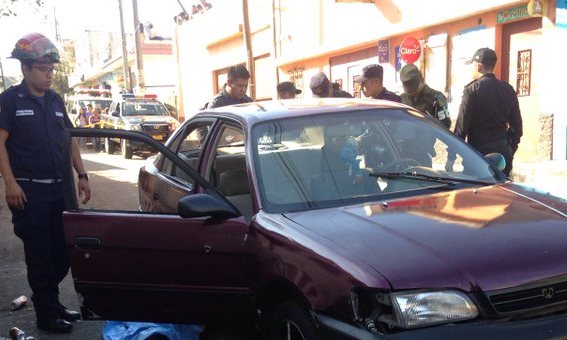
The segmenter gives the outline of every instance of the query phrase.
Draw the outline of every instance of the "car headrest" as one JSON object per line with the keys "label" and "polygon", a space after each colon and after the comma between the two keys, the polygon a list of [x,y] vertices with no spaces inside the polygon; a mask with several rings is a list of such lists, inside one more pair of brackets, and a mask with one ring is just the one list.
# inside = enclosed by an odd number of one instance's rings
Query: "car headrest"
{"label": "car headrest", "polygon": [[250,193],[248,177],[246,171],[240,170],[234,170],[221,173],[219,177],[219,187],[221,192],[226,196],[232,196],[246,194]]}

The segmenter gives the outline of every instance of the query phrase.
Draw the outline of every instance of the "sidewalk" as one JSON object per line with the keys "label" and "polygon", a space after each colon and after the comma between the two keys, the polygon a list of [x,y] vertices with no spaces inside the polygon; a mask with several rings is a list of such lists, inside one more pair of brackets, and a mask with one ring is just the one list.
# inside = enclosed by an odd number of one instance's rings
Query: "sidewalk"
{"label": "sidewalk", "polygon": [[523,183],[562,198],[567,199],[567,160],[552,160],[550,161],[528,163],[514,162],[511,177],[515,182]]}

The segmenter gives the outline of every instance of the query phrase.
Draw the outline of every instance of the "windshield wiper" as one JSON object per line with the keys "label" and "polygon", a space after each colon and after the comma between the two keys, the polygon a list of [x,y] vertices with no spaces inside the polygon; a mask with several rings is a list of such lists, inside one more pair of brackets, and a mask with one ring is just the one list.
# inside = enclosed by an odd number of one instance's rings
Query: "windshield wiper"
{"label": "windshield wiper", "polygon": [[448,177],[438,176],[434,176],[420,173],[416,172],[411,172],[374,172],[370,173],[370,176],[392,179],[403,178],[408,179],[421,180],[425,180],[433,182],[441,183],[449,185],[455,185],[455,183],[465,183],[485,185],[490,185],[495,183],[479,180],[469,179]]}

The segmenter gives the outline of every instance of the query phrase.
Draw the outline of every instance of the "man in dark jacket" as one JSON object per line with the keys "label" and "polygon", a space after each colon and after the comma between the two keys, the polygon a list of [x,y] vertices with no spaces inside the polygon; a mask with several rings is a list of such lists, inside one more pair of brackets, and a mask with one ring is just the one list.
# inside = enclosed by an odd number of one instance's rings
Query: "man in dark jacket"
{"label": "man in dark jacket", "polygon": [[321,72],[312,77],[310,83],[310,87],[314,96],[320,98],[327,97],[331,97],[354,98],[351,94],[345,91],[338,89],[331,85],[331,84],[325,73]]}
{"label": "man in dark jacket", "polygon": [[467,63],[473,63],[475,73],[482,76],[465,86],[454,133],[468,142],[483,155],[494,152],[502,154],[506,161],[506,166],[503,171],[507,176],[511,172],[514,153],[517,149],[522,135],[522,120],[518,101],[516,93],[512,86],[506,82],[496,79],[493,70],[497,60],[496,52],[488,48],[481,48],[475,52],[472,58]]}
{"label": "man in dark jacket", "polygon": [[252,98],[246,95],[248,85],[250,77],[250,74],[244,65],[239,65],[230,67],[227,78],[227,83],[223,85],[223,89],[210,101],[203,107],[208,109],[237,104],[252,102]]}
{"label": "man in dark jacket", "polygon": [[361,88],[365,96],[370,97],[374,99],[379,99],[392,101],[397,102],[401,102],[401,98],[396,94],[386,89],[383,85],[383,66],[376,64],[372,64],[364,67],[363,70],[363,74],[354,78],[354,81],[361,84]]}

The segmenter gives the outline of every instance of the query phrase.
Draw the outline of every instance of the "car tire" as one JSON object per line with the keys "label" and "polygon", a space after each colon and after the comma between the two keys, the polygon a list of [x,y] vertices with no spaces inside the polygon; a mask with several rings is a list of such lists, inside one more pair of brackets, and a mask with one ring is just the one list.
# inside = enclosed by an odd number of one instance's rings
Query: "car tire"
{"label": "car tire", "polygon": [[108,154],[114,154],[115,152],[116,147],[114,142],[109,138],[106,138],[105,141],[105,152]]}
{"label": "car tire", "polygon": [[121,150],[123,155],[125,159],[132,159],[133,155],[133,151],[131,147],[127,145],[127,141],[126,140],[122,140],[121,143]]}
{"label": "car tire", "polygon": [[286,340],[290,339],[295,340],[311,340],[318,339],[317,332],[312,316],[306,308],[296,301],[289,301],[280,305],[275,312],[270,331],[271,335],[270,339],[282,340]]}

